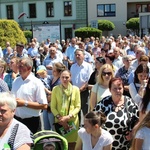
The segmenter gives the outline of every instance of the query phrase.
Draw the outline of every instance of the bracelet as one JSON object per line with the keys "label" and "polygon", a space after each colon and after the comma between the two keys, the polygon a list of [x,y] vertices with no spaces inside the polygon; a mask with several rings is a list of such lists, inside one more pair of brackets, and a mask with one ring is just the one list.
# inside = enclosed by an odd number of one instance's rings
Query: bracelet
{"label": "bracelet", "polygon": [[74,116],[71,114],[69,114],[69,117],[72,118]]}
{"label": "bracelet", "polygon": [[27,108],[28,104],[28,101],[26,100],[24,104],[24,106],[26,106]]}

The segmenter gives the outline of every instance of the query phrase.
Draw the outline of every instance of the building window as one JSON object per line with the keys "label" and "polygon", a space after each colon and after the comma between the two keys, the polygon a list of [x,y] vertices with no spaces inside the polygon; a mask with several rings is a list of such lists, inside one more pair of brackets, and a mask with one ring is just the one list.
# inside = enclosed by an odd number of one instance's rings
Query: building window
{"label": "building window", "polygon": [[98,4],[97,7],[97,17],[107,17],[116,16],[116,5],[114,4]]}
{"label": "building window", "polygon": [[7,19],[14,19],[13,12],[13,5],[7,5],[6,7],[7,15]]}
{"label": "building window", "polygon": [[32,18],[36,18],[36,4],[29,4],[29,17]]}
{"label": "building window", "polygon": [[142,12],[150,12],[150,4],[137,4],[136,7],[136,13],[138,14]]}
{"label": "building window", "polygon": [[64,16],[72,16],[72,2],[71,1],[68,1],[64,2]]}
{"label": "building window", "polygon": [[53,2],[48,2],[50,3],[46,3],[46,17],[54,17],[54,11]]}

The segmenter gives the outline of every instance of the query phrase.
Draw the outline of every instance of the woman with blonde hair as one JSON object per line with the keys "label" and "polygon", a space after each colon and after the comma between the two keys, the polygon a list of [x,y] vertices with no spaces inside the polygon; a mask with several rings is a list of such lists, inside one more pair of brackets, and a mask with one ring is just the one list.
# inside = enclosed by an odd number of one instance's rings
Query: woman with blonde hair
{"label": "woman with blonde hair", "polygon": [[100,69],[99,74],[97,79],[97,83],[92,87],[92,90],[90,100],[90,107],[92,111],[93,109],[100,100],[107,96],[111,95],[111,94],[109,90],[109,81],[110,81],[113,76],[114,78],[114,73],[112,67],[108,64],[104,64]]}
{"label": "woman with blonde hair", "polygon": [[145,117],[140,123],[136,129],[134,138],[132,144],[131,150],[149,150],[150,148],[150,144],[149,140],[150,134],[150,110]]}
{"label": "woman with blonde hair", "polygon": [[6,71],[7,67],[7,63],[2,59],[0,59],[0,77],[3,81],[6,74],[7,74]]}

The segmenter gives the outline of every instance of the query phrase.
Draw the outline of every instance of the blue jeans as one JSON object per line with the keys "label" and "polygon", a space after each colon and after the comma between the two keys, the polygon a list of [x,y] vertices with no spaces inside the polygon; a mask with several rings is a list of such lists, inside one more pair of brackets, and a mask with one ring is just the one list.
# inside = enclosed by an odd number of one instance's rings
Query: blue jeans
{"label": "blue jeans", "polygon": [[51,130],[55,131],[54,124],[53,126],[54,121],[54,117],[53,113],[46,111],[48,110],[43,110],[43,120],[44,126],[44,130]]}

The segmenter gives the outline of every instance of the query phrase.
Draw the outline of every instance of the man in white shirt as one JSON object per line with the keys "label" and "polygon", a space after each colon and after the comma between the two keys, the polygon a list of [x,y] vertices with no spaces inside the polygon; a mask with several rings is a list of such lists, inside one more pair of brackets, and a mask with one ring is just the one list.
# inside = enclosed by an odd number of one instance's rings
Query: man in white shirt
{"label": "man in white shirt", "polygon": [[93,71],[92,67],[90,63],[84,61],[84,51],[81,49],[77,49],[75,52],[76,62],[78,62],[72,65],[70,70],[71,72],[71,76],[72,84],[78,87],[79,87],[80,91],[81,101],[81,108],[84,116],[88,111],[88,98],[89,94],[88,87],[88,81],[90,77],[90,76]]}
{"label": "man in white shirt", "polygon": [[119,47],[115,47],[113,51],[115,58],[113,62],[113,65],[117,67],[117,68],[121,68],[123,66],[122,57],[120,55],[120,48]]}
{"label": "man in white shirt", "polygon": [[15,114],[15,118],[19,121],[26,125],[32,132],[32,133],[36,133],[38,131],[40,118],[41,109],[46,109],[47,107],[47,100],[45,92],[43,83],[37,78],[35,77],[31,71],[32,70],[33,62],[29,57],[25,57],[20,59],[18,67],[19,67],[19,71],[20,77],[17,77],[14,81],[12,85],[12,93],[15,95],[17,103],[17,106]]}

